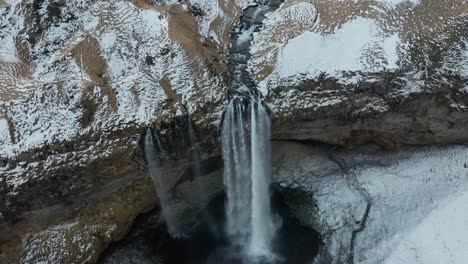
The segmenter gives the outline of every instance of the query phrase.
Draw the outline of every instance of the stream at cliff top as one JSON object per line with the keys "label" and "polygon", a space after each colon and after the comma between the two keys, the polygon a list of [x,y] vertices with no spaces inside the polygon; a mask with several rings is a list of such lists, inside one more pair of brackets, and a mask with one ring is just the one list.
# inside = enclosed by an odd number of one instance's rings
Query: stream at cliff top
{"label": "stream at cliff top", "polygon": [[257,90],[247,68],[247,63],[250,57],[249,51],[254,32],[260,28],[265,15],[278,7],[280,2],[261,0],[257,4],[246,9],[237,26],[231,34],[231,44],[229,66],[230,71],[229,88],[229,102],[225,110],[222,121],[222,132],[221,139],[224,163],[224,184],[227,197],[226,206],[226,222],[225,231],[230,244],[230,248],[235,250],[242,258],[254,263],[271,263],[276,262],[278,257],[273,251],[273,241],[276,232],[281,225],[281,219],[272,212],[270,197],[271,177],[271,132],[269,107],[264,103],[262,94]]}

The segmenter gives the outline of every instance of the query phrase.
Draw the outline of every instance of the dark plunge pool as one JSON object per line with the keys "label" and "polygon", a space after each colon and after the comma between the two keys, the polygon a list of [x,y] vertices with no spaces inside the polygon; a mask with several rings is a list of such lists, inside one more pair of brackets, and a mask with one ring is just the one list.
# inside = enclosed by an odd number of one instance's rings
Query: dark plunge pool
{"label": "dark plunge pool", "polygon": [[282,201],[280,194],[275,194],[273,198],[273,204],[275,211],[281,218],[282,224],[275,237],[273,244],[274,257],[264,260],[250,260],[237,249],[229,245],[224,230],[225,215],[224,211],[225,195],[222,194],[213,199],[205,210],[200,213],[198,218],[199,224],[189,236],[184,238],[173,238],[168,234],[166,226],[160,219],[160,209],[156,208],[152,211],[137,218],[128,236],[123,240],[110,246],[101,259],[99,263],[104,264],[144,264],[148,263],[167,264],[297,264],[310,264],[316,255],[321,241],[319,235],[313,230],[299,224]]}

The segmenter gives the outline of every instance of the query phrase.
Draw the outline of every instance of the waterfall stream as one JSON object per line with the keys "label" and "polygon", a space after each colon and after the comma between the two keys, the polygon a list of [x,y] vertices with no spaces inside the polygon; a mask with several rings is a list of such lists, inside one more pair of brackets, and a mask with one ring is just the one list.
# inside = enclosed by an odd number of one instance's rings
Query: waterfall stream
{"label": "waterfall stream", "polygon": [[177,223],[177,215],[173,209],[170,193],[170,191],[163,180],[162,175],[162,163],[167,157],[167,155],[156,132],[153,136],[153,131],[149,128],[148,128],[145,136],[144,147],[149,173],[157,190],[160,205],[162,209],[162,212],[168,228],[168,230],[172,237],[179,237],[184,236],[184,234],[176,223]]}
{"label": "waterfall stream", "polygon": [[250,248],[254,254],[264,254],[270,251],[271,242],[276,229],[273,221],[274,219],[271,209],[270,198],[271,170],[271,144],[270,140],[271,136],[270,119],[268,112],[261,102],[257,101],[252,101],[251,110],[251,159],[252,201],[251,221],[252,231]]}
{"label": "waterfall stream", "polygon": [[247,63],[251,55],[249,51],[254,32],[258,31],[261,27],[266,14],[278,8],[280,1],[271,0],[271,1],[262,0],[246,9],[237,26],[231,35],[231,43],[229,64],[230,72],[230,101],[225,110],[222,128],[222,139],[223,157],[225,166],[224,175],[225,190],[227,195],[226,214],[226,231],[233,246],[239,248],[247,255],[251,257],[264,259],[272,256],[272,242],[278,225],[272,212],[270,192],[271,174],[271,139],[270,113],[247,69]]}
{"label": "waterfall stream", "polygon": [[191,119],[190,115],[187,115],[188,127],[188,132],[189,142],[191,150],[191,155],[193,167],[193,173],[195,178],[200,177],[201,175],[201,169],[200,165],[201,163],[200,150],[198,145],[198,141],[195,132],[192,119]]}
{"label": "waterfall stream", "polygon": [[242,248],[247,255],[255,257],[267,257],[271,255],[272,240],[277,228],[271,209],[270,198],[271,157],[270,142],[270,118],[267,109],[258,97],[236,96],[229,103],[226,110],[222,130],[222,143],[225,166],[224,176],[227,199],[226,211],[227,217],[227,223],[226,230],[234,246]]}
{"label": "waterfall stream", "polygon": [[[152,254],[160,254],[164,263],[171,264],[309,264],[317,253],[320,240],[316,232],[300,224],[292,215],[288,205],[282,201],[283,197],[278,191],[271,188],[271,157],[271,112],[248,70],[248,62],[251,58],[250,47],[254,35],[263,25],[263,20],[268,13],[278,8],[283,0],[258,0],[247,7],[231,34],[228,63],[229,67],[228,92],[229,101],[225,109],[221,124],[221,139],[224,164],[224,192],[213,195],[212,188],[221,188],[220,176],[222,164],[215,170],[210,169],[211,165],[197,140],[195,127],[187,110],[187,121],[176,120],[171,132],[164,135],[170,139],[163,138],[167,152],[163,147],[156,131],[148,130],[145,137],[144,148],[150,174],[156,186],[163,218],[167,227],[164,232],[168,235],[163,243],[158,242],[158,250],[153,250],[155,238],[161,238],[161,229],[156,227],[151,229],[153,233],[141,232],[135,245],[146,244]],[[191,166],[175,182],[166,176],[162,169],[170,167],[171,163],[169,156],[191,160]]]}
{"label": "waterfall stream", "polygon": [[[263,96],[258,90],[247,69],[247,63],[251,55],[249,51],[254,32],[261,28],[265,15],[278,7],[281,1],[276,0],[260,1],[244,10],[244,14],[231,34],[231,43],[229,65],[230,72],[229,83],[229,102],[223,115],[221,136],[224,166],[224,186],[226,195],[225,214],[225,233],[229,246],[228,252],[224,260],[230,262],[230,258],[237,259],[234,263],[277,263],[282,257],[278,254],[278,234],[284,235],[284,230],[280,232],[281,222],[280,218],[273,213],[271,197],[271,112],[263,100]],[[159,149],[164,156],[164,151],[160,144],[154,145],[152,131],[148,131],[145,141],[145,150],[149,161],[149,169],[157,187],[161,202],[161,206],[171,235],[177,232],[171,213],[166,206],[171,201],[165,194],[160,178],[161,169],[156,164],[160,157],[154,150]],[[192,123],[189,115],[187,129],[192,158],[192,173],[196,179],[201,175],[200,163],[200,155]],[[193,186],[202,191],[204,187],[195,181]],[[176,132],[183,134],[176,123]]]}

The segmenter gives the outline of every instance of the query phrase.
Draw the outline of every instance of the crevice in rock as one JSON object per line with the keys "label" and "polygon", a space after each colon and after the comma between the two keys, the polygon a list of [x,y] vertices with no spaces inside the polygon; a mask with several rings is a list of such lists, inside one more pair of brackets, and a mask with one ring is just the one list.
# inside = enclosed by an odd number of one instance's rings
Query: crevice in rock
{"label": "crevice in rock", "polygon": [[228,94],[230,95],[248,92],[258,96],[260,93],[256,88],[257,85],[250,75],[247,64],[251,57],[250,48],[254,33],[259,31],[263,26],[263,21],[268,13],[279,8],[279,7],[285,0],[255,0],[254,4],[244,9],[243,13],[230,35],[231,46],[229,50],[228,68],[229,74],[228,82],[229,86]]}
{"label": "crevice in rock", "polygon": [[357,235],[365,229],[366,224],[371,208],[371,203],[368,202],[366,208],[361,224],[359,228],[355,230],[353,230],[351,238],[349,251],[348,256],[348,264],[354,264],[354,252],[355,242]]}

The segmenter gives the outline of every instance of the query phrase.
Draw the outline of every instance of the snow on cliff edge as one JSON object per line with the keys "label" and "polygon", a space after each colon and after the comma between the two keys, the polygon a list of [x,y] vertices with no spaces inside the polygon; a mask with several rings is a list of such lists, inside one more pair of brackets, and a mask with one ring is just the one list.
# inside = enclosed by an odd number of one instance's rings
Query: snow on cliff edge
{"label": "snow on cliff edge", "polygon": [[278,86],[298,86],[305,80],[314,80],[326,78],[335,79],[342,85],[377,82],[385,73],[398,73],[401,77],[401,81],[407,83],[398,93],[405,96],[429,87],[435,79],[440,81],[429,89],[448,84],[459,77],[467,79],[466,62],[463,55],[467,50],[465,43],[468,39],[468,0],[429,1],[376,0],[368,1],[360,1],[348,0],[344,1],[326,0],[309,1],[305,0],[295,1],[290,0],[285,2],[278,10],[268,15],[263,28],[255,34],[251,49],[252,59],[249,63],[249,70],[257,80],[264,95]]}

